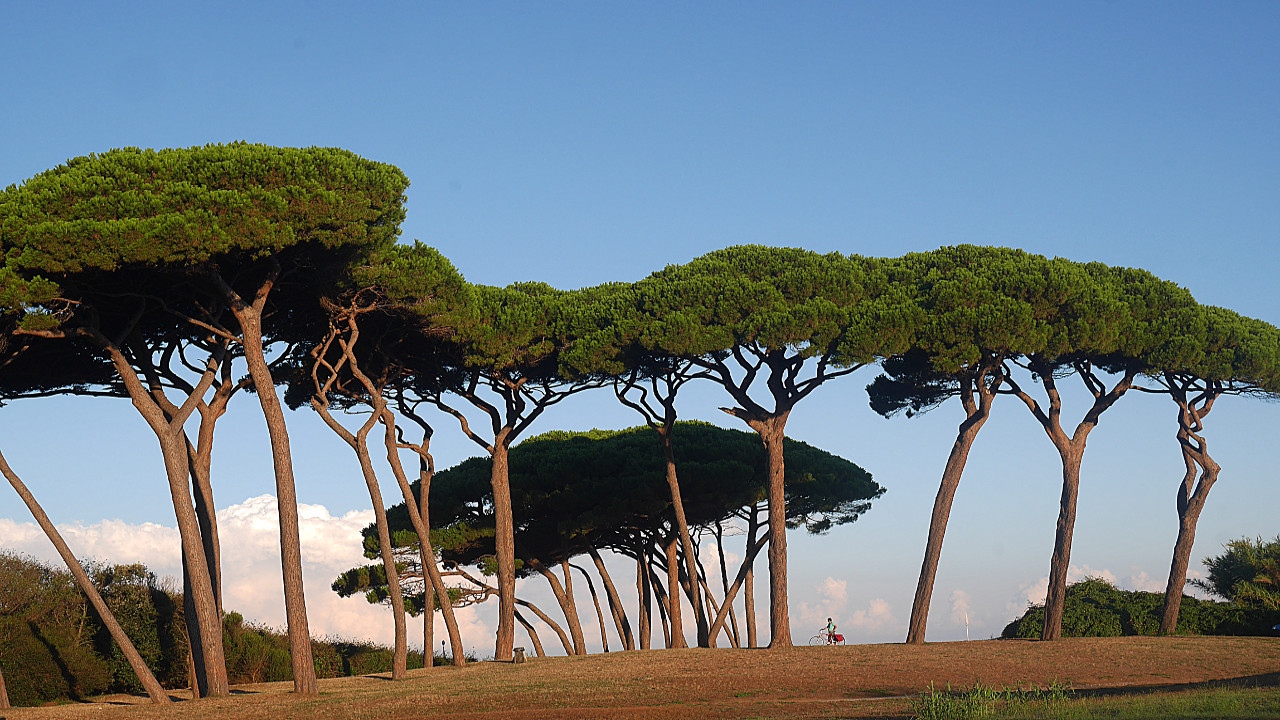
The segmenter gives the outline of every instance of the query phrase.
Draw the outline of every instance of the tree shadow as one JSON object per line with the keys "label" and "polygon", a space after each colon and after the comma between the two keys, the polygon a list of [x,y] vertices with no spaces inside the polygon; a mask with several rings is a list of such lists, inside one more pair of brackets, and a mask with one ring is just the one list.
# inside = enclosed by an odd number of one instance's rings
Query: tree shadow
{"label": "tree shadow", "polygon": [[1204,689],[1235,688],[1252,688],[1280,686],[1280,672],[1272,672],[1224,679],[1185,683],[1154,684],[1090,689],[1079,689],[1074,691],[1075,695],[1091,697],[1103,697],[1123,695],[1136,695]]}
{"label": "tree shadow", "polygon": [[55,645],[46,637],[35,622],[29,620],[27,624],[34,638],[46,648],[53,662],[58,669],[66,684],[68,695],[72,700],[78,702],[83,700],[77,689],[76,679]]}

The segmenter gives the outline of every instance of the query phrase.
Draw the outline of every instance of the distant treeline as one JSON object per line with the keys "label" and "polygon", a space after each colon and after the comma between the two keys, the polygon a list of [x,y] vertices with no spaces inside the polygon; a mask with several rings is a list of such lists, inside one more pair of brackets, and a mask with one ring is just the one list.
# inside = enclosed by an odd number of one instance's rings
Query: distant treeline
{"label": "distant treeline", "polygon": [[[12,705],[27,706],[62,700],[75,700],[106,693],[140,693],[143,688],[99,618],[68,573],[24,556],[0,552],[0,664]],[[188,687],[190,671],[182,595],[141,564],[85,566],[100,593],[158,679],[167,688]],[[223,635],[229,675],[233,684],[292,680],[288,639],[282,632],[245,620],[238,612],[227,612],[223,619]],[[392,650],[366,642],[328,638],[311,643],[317,677],[335,677],[390,671]],[[410,652],[409,667],[423,667],[423,654]]]}

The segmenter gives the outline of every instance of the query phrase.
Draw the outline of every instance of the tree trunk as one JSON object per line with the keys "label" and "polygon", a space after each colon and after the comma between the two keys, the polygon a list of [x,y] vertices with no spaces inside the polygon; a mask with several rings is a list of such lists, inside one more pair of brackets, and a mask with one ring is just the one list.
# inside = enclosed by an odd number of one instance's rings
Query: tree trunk
{"label": "tree trunk", "polygon": [[1056,640],[1061,638],[1061,623],[1064,610],[1066,581],[1069,566],[1078,495],[1082,446],[1078,449],[1074,445],[1062,454],[1063,485],[1060,501],[1060,512],[1056,526],[1054,551],[1052,556],[1041,640]]}
{"label": "tree trunk", "polygon": [[652,630],[651,626],[652,604],[652,596],[646,559],[642,548],[638,553],[636,559],[637,572],[638,620],[639,648],[643,650],[651,649]]}
{"label": "tree trunk", "polygon": [[[429,508],[430,487],[433,474],[432,462],[426,448],[426,440],[415,449],[420,457],[419,495],[416,503],[398,451],[399,447],[395,430],[397,424],[395,416],[377,394],[376,412],[380,415],[384,428],[384,442],[387,452],[387,458],[402,493],[412,526],[419,539],[419,550],[425,576],[424,591],[434,590],[446,627],[453,653],[453,664],[458,667],[465,665],[464,649],[451,600],[436,563],[436,556],[430,539]],[[432,617],[423,627],[429,647],[433,647]]]}
{"label": "tree trunk", "polygon": [[716,617],[711,624],[710,631],[713,635],[718,632],[725,622],[730,608],[738,590],[744,583],[747,577],[751,575],[754,561],[765,543],[769,541],[769,537],[765,536],[746,548],[746,557],[740,566],[738,574],[725,596],[724,603],[721,607]]}
{"label": "tree trunk", "polygon": [[788,413],[782,413],[759,423],[760,434],[765,446],[768,465],[768,485],[770,542],[768,548],[770,579],[770,614],[771,648],[792,647],[788,601],[785,489],[784,483],[785,473],[783,447],[784,434]]}
{"label": "tree trunk", "polygon": [[[672,439],[672,423],[667,423],[658,429],[665,461],[665,476],[669,489],[679,539],[684,555],[686,572],[693,578],[697,578],[696,558],[685,514],[678,478]],[[708,624],[698,584],[693,582],[690,598],[695,618],[697,630],[697,642],[699,647],[709,647]]]}
{"label": "tree trunk", "polygon": [[594,584],[586,570],[578,566],[571,566],[575,569],[579,570],[588,585],[590,595],[591,595],[596,612],[601,636],[603,652],[608,653],[609,647],[607,637],[607,628],[597,593],[594,587]]}
{"label": "tree trunk", "polygon": [[4,679],[2,670],[0,670],[0,709],[6,709],[10,707],[10,703]]}
{"label": "tree trunk", "polygon": [[491,481],[494,500],[495,532],[495,552],[498,572],[499,614],[494,657],[496,661],[510,661],[513,656],[515,593],[515,560],[513,516],[508,473],[508,450],[505,440],[510,431],[505,428],[493,442]]}
{"label": "tree trunk", "polygon": [[[531,558],[528,562],[529,566],[544,577],[549,583],[566,619],[572,638],[573,655],[586,655],[585,642],[580,623],[572,597],[566,592],[566,588],[552,571],[546,567],[537,558]],[[567,565],[564,567],[566,578],[570,578]]]}
{"label": "tree trunk", "polygon": [[[379,548],[387,580],[389,595],[391,600],[394,626],[394,641],[392,671],[392,680],[404,680],[407,676],[407,633],[404,601],[385,510],[380,490],[366,443],[366,437],[362,435],[359,439],[356,451],[371,499],[379,541]],[[428,653],[432,646],[426,645]]]}
{"label": "tree trunk", "polygon": [[588,551],[603,582],[616,629],[625,649],[629,651],[635,649],[635,643],[629,621],[615,586],[599,553],[593,546],[588,546]]}
{"label": "tree trunk", "polygon": [[525,619],[518,609],[515,613],[515,618],[525,629],[533,645],[536,657],[545,657],[545,653],[539,637],[536,632],[535,628]]}
{"label": "tree trunk", "polygon": [[[907,643],[920,644],[925,642],[927,619],[946,528],[955,493],[962,476],[969,452],[978,433],[990,415],[992,394],[984,388],[978,389],[980,400],[977,404],[973,402],[974,383],[970,383],[963,389],[966,417],[959,427],[957,436],[945,466],[933,508],[924,558],[913,603],[909,624]],[[976,383],[980,386],[984,380],[980,377]]]}
{"label": "tree trunk", "polygon": [[[744,621],[747,628],[748,641],[747,648],[759,648],[758,640],[754,590],[754,557],[751,562],[746,564],[746,571],[744,581]],[[754,545],[759,527],[757,520],[756,507],[753,505],[749,518],[748,527],[747,547],[750,548]]]}
{"label": "tree trunk", "polygon": [[[1179,407],[1179,427],[1178,438],[1186,469],[1183,481],[1179,488],[1177,500],[1179,519],[1179,530],[1173,553],[1159,632],[1162,636],[1176,634],[1181,603],[1198,521],[1211,489],[1216,482],[1221,468],[1208,454],[1208,443],[1201,435],[1203,417],[1209,413],[1219,393],[1216,386],[1208,388],[1200,399],[1201,405],[1197,408],[1187,401],[1186,387],[1180,387],[1173,376],[1167,376],[1170,389]],[[1194,482],[1198,473],[1200,481]]]}
{"label": "tree trunk", "polygon": [[528,608],[540,619],[553,629],[561,641],[567,655],[571,656],[575,654],[570,638],[564,631],[562,627],[543,611],[535,605],[526,601],[518,599],[514,602]]}
{"label": "tree trunk", "polygon": [[[78,585],[98,614],[153,703],[166,705],[172,701],[160,685],[96,589],[81,565],[29,490],[0,453],[0,470],[29,509],[37,523],[56,548]],[[0,677],[0,699],[8,706],[7,692]]]}
{"label": "tree trunk", "polygon": [[673,534],[664,545],[664,549],[667,575],[667,594],[668,614],[670,621],[671,629],[668,647],[675,648],[688,648],[683,629],[682,609],[680,598],[679,566],[677,554],[677,546],[678,538]]}
{"label": "tree trunk", "polygon": [[[727,597],[729,583],[727,573],[727,564],[723,545],[724,539],[724,534],[722,522],[717,519],[716,526],[717,554],[721,577],[723,597]],[[738,623],[732,604],[729,602],[729,635],[735,647],[741,647],[741,640],[739,632]]]}
{"label": "tree trunk", "polygon": [[279,519],[281,558],[287,628],[289,638],[295,693],[303,695],[315,695],[319,693],[313,658],[305,601],[296,491],[289,438],[281,405],[263,348],[260,307],[249,306],[237,298],[228,303],[241,327],[244,354],[267,427],[272,451]]}

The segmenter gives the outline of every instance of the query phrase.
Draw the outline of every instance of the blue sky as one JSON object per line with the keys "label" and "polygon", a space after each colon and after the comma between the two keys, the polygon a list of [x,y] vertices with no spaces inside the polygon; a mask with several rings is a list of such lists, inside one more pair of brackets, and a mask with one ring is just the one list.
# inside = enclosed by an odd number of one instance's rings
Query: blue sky
{"label": "blue sky", "polygon": [[[474,283],[540,280],[566,288],[634,278],[730,244],[757,243],[884,256],[969,242],[1145,268],[1187,287],[1202,301],[1278,323],[1276,240],[1280,238],[1280,6],[1273,3],[482,3],[151,3],[109,4],[0,2],[0,184],[16,183],[72,157],[123,146],[174,147],[242,139],[287,146],[338,146],[401,167],[411,179],[404,236],[436,246]],[[946,406],[920,419],[883,421],[865,408],[866,370],[807,400],[792,417],[790,433],[867,466],[890,491],[861,522],[821,539],[792,539],[792,604],[861,620],[855,640],[902,639],[936,483],[961,412]],[[980,437],[954,509],[930,626],[931,640],[964,637],[949,612],[968,604],[976,637],[997,633],[1047,571],[1058,492],[1056,454],[1024,409],[1006,402]],[[61,523],[173,524],[153,439],[125,403],[85,400],[14,403],[0,411],[0,446]],[[1074,564],[1136,586],[1166,573],[1174,529],[1173,489],[1181,475],[1170,402],[1133,396],[1105,415],[1086,456]],[[1223,403],[1210,418],[1209,436],[1224,473],[1204,515],[1194,557],[1200,559],[1234,536],[1275,534],[1277,405],[1244,400]],[[292,416],[301,498],[339,516],[370,504],[353,464],[315,417]],[[252,403],[240,402],[223,429],[215,469],[220,509],[271,491],[270,464]],[[608,397],[588,396],[557,409],[538,429],[632,426],[637,421]],[[681,412],[729,425],[713,388],[691,393]],[[436,449],[444,466],[475,453],[442,418]],[[0,518],[23,524],[26,513],[13,496],[0,493]]]}

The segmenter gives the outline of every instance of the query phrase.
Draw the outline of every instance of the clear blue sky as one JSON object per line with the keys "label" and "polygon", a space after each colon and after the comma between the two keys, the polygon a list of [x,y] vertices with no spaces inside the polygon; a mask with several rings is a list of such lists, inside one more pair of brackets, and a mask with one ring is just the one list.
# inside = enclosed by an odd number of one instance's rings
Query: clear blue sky
{"label": "clear blue sky", "polygon": [[[474,283],[540,280],[566,288],[637,277],[727,245],[753,242],[884,256],[958,243],[1001,245],[1069,258],[1143,267],[1187,287],[1202,301],[1280,323],[1280,298],[1271,283],[1280,268],[1280,4],[1272,3],[486,3],[0,3],[0,184],[17,183],[68,158],[122,146],[175,147],[241,139],[286,146],[339,146],[402,167],[412,182],[403,236],[437,246]],[[866,610],[863,639],[901,639],[934,491],[960,412],[947,406],[919,420],[882,420],[865,408],[866,371],[805,401],[789,426],[792,435],[854,459],[890,490],[867,518],[820,541],[792,540],[793,603],[814,602],[827,577],[846,583],[845,617]],[[1005,403],[981,437],[956,504],[935,599],[931,639],[964,637],[948,616],[953,591],[965,592],[984,637],[1012,618],[1006,604],[1047,571],[1058,492],[1056,454],[1023,408]],[[15,402],[0,412],[0,443],[60,522],[172,523],[152,438],[126,404],[107,401]],[[1174,533],[1173,490],[1181,474],[1167,400],[1134,396],[1109,413],[1089,443],[1075,563],[1115,577],[1164,577]],[[1196,560],[1234,536],[1279,533],[1275,436],[1280,406],[1238,400],[1215,409],[1208,431],[1224,473],[1202,522]],[[300,497],[338,514],[369,506],[358,476],[335,474],[349,459],[313,417],[298,413],[291,430],[299,447]],[[271,490],[270,467],[252,409],[244,401],[223,432],[216,468],[220,508]],[[543,420],[542,429],[636,424],[604,397],[584,399]],[[438,448],[443,465],[475,453],[441,419]],[[684,413],[718,421],[720,397],[710,390],[691,396]],[[0,518],[26,519],[16,499],[0,492]],[[895,618],[875,626],[874,608]],[[151,488],[136,502],[132,486]]]}

